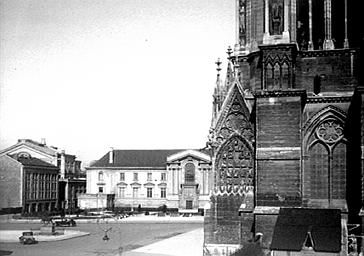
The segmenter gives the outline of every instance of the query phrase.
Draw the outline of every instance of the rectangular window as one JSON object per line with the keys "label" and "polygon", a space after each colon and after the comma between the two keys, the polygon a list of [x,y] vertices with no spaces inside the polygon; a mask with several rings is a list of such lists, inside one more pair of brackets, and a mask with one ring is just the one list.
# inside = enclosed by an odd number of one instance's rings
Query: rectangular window
{"label": "rectangular window", "polygon": [[152,198],[152,188],[147,188],[147,198]]}
{"label": "rectangular window", "polygon": [[99,193],[103,193],[103,187],[99,187],[98,190]]}
{"label": "rectangular window", "polygon": [[119,197],[125,197],[125,188],[123,187],[119,187]]}
{"label": "rectangular window", "polygon": [[137,198],[138,196],[138,188],[133,188],[133,198]]}
{"label": "rectangular window", "polygon": [[148,181],[152,181],[152,173],[147,173],[147,179]]}
{"label": "rectangular window", "polygon": [[161,188],[161,198],[166,198],[166,188]]}
{"label": "rectangular window", "polygon": [[138,173],[133,173],[133,179],[134,181],[138,181]]}
{"label": "rectangular window", "polygon": [[120,181],[125,181],[125,173],[120,173]]}
{"label": "rectangular window", "polygon": [[161,173],[161,181],[166,181],[166,173]]}

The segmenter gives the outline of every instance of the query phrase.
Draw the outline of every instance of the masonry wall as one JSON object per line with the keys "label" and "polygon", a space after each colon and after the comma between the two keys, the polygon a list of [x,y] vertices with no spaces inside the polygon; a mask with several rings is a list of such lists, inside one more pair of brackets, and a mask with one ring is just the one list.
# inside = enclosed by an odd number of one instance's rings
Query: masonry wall
{"label": "masonry wall", "polygon": [[21,172],[21,164],[9,157],[5,155],[0,157],[0,184],[1,182],[0,191],[0,209],[5,208],[11,208],[22,207],[21,181],[22,177]]}
{"label": "masonry wall", "polygon": [[272,240],[274,228],[278,215],[274,215],[270,214],[261,215],[259,214],[260,215],[255,215],[255,224],[256,222],[255,228],[255,232],[257,233],[261,233],[263,234],[262,243],[262,247],[266,250],[268,250],[270,246]]}
{"label": "masonry wall", "polygon": [[301,97],[297,96],[291,96],[273,97],[269,97],[257,98],[256,109],[256,119],[257,126],[256,131],[256,177],[257,205],[268,206],[298,206],[301,204],[300,179],[300,166],[301,144],[300,132],[301,116]]}
{"label": "masonry wall", "polygon": [[316,75],[320,76],[321,82],[321,92],[333,92],[352,91],[356,85],[357,81],[355,77],[358,71],[357,58],[357,54],[355,50],[341,49],[340,50],[330,51],[317,51],[299,52],[299,53],[296,59],[295,88],[305,89],[309,92],[313,92],[314,78]]}
{"label": "masonry wall", "polygon": [[243,196],[229,194],[231,195],[223,195],[211,196],[211,208],[206,212],[204,224],[204,242],[208,244],[235,244],[237,245],[247,243],[248,240],[252,238],[253,214],[248,212],[239,215],[239,208],[243,200]]}

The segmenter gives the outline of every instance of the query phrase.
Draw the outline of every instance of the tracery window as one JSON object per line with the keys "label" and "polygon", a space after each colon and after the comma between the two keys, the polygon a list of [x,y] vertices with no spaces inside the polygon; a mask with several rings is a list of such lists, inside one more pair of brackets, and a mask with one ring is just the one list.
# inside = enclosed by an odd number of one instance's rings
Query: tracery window
{"label": "tracery window", "polygon": [[310,185],[310,194],[313,199],[324,199],[328,200],[335,199],[345,199],[346,195],[346,173],[347,169],[346,158],[346,147],[343,128],[340,122],[335,119],[327,119],[319,124],[316,128],[309,141],[311,142],[308,152],[309,157],[308,162],[308,168],[306,178]]}
{"label": "tracery window", "polygon": [[217,179],[218,185],[230,185],[253,186],[253,161],[251,151],[247,146],[239,137],[234,137],[224,145],[217,157],[217,165],[218,175]]}
{"label": "tracery window", "polygon": [[340,140],[343,136],[343,129],[339,123],[338,123],[334,120],[329,120],[324,122],[320,125],[319,126],[317,130],[317,137],[326,143],[330,144],[335,143]]}

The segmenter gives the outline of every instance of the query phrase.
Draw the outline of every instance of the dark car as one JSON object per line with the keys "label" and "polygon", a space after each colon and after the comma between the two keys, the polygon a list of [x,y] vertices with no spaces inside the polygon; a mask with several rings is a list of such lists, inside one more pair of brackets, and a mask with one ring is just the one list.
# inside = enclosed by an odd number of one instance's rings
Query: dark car
{"label": "dark car", "polygon": [[25,244],[36,244],[37,242],[35,238],[33,236],[33,232],[29,231],[30,232],[23,232],[21,237],[20,235],[19,239],[20,243]]}
{"label": "dark car", "polygon": [[58,226],[67,227],[71,227],[72,225],[72,227],[76,226],[76,222],[72,219],[63,219],[55,221],[55,225]]}

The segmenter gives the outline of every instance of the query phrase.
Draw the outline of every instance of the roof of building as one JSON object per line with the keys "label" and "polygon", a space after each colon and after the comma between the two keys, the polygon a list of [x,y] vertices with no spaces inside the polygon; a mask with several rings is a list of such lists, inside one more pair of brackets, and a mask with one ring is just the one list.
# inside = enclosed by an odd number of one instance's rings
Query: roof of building
{"label": "roof of building", "polygon": [[338,209],[322,209],[288,208],[281,208],[279,214],[274,230],[272,241],[270,248],[271,250],[288,251],[301,251],[305,244],[307,239],[313,240],[312,241],[314,251],[321,252],[341,252],[341,211]]}
{"label": "roof of building", "polygon": [[167,161],[167,157],[173,154],[186,150],[187,149],[177,149],[157,150],[153,150],[147,149],[149,150],[113,150],[113,163],[109,163],[109,152],[107,153],[101,158],[89,166],[92,167],[140,167],[145,168],[150,167],[159,168],[161,167],[165,168]]}
{"label": "roof of building", "polygon": [[51,164],[37,158],[31,157],[18,157],[16,160],[25,166],[38,167],[45,167],[49,168],[60,169],[56,166]]}
{"label": "roof of building", "polygon": [[0,151],[0,155],[1,154],[5,153],[6,154],[16,148],[23,145],[31,148],[44,153],[50,155],[54,156],[57,155],[58,149],[54,147],[46,145],[30,139],[19,139],[17,143],[14,145],[10,146],[10,147]]}

